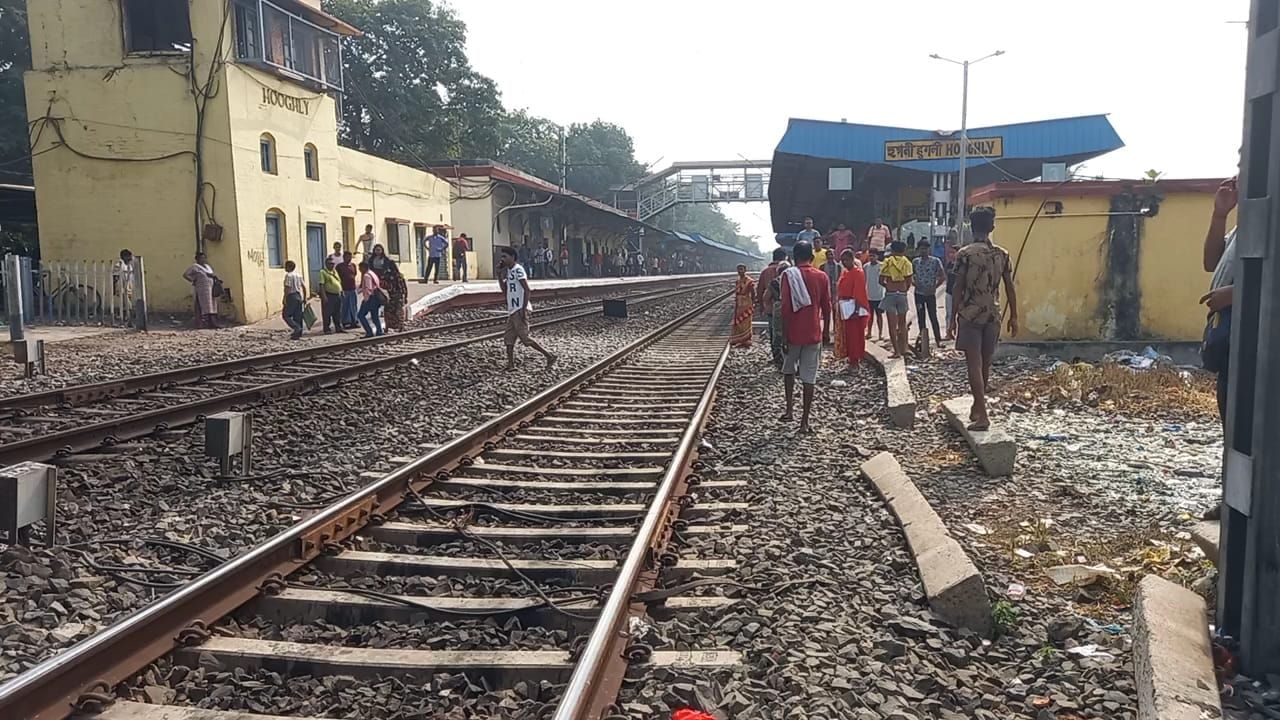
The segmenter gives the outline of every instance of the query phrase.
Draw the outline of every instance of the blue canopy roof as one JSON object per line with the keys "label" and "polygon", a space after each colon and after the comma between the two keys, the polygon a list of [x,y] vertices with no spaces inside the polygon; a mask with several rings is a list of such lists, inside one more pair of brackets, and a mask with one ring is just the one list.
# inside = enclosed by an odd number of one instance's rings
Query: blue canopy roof
{"label": "blue canopy roof", "polygon": [[[1104,114],[967,129],[971,143],[983,138],[1001,138],[1002,150],[995,158],[1008,160],[1029,159],[1075,163],[1121,148],[1124,144]],[[780,153],[863,163],[890,164],[886,157],[889,145],[909,141],[958,141],[959,133],[804,119],[790,119],[786,133],[775,150]],[[900,159],[892,161],[892,165],[907,169],[934,172],[954,172],[959,170],[959,158],[945,156],[940,159]],[[966,166],[986,165],[987,158],[970,156]]]}

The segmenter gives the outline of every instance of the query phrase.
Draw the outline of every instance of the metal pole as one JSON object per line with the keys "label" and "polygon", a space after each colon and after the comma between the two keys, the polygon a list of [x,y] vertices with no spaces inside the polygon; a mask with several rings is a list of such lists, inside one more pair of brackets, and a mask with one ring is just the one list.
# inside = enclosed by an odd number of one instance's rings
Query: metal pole
{"label": "metal pole", "polygon": [[15,254],[7,254],[4,259],[6,298],[8,314],[9,336],[12,342],[21,341],[25,339],[23,323],[21,258]]}
{"label": "metal pole", "polygon": [[963,61],[962,113],[960,135],[961,144],[959,161],[960,165],[958,176],[958,193],[957,198],[958,204],[957,227],[963,243],[963,228],[966,215],[967,204],[966,199],[966,169],[968,153],[967,138],[967,102],[970,61]]}
{"label": "metal pole", "polygon": [[134,329],[141,331],[147,331],[147,303],[144,264],[143,256],[135,256],[133,260],[133,298],[134,304],[133,313]]}
{"label": "metal pole", "polygon": [[563,191],[567,188],[567,141],[565,128],[560,125],[560,151],[561,155],[560,170],[560,190]]}

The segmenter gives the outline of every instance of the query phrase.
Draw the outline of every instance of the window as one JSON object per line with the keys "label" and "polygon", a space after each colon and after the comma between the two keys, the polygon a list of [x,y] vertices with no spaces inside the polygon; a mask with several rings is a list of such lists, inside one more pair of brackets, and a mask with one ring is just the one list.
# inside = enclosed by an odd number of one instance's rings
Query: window
{"label": "window", "polygon": [[237,59],[255,61],[335,89],[342,90],[341,52],[338,35],[266,0],[235,0],[235,30]]}
{"label": "window", "polygon": [[283,213],[273,210],[266,213],[266,241],[268,266],[274,268],[282,268],[284,264],[284,255],[283,251],[285,238],[285,227]]}
{"label": "window", "polygon": [[407,247],[410,235],[410,227],[408,221],[391,218],[386,219],[386,245],[385,250],[388,255],[400,257],[402,251],[402,247]]}
{"label": "window", "polygon": [[192,43],[187,2],[170,0],[122,0],[125,48],[128,53],[179,52],[190,52]]}
{"label": "window", "polygon": [[263,172],[271,174],[277,174],[276,150],[274,138],[269,134],[264,133],[260,138],[260,154],[261,168]]}
{"label": "window", "polygon": [[307,179],[319,181],[318,154],[314,145],[308,144],[304,146],[303,156],[305,172]]}

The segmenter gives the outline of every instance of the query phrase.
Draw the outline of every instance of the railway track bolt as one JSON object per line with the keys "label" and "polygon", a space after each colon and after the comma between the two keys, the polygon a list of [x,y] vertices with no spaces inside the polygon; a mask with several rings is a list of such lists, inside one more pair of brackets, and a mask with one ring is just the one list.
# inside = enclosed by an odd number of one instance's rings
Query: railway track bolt
{"label": "railway track bolt", "polygon": [[470,467],[474,464],[474,460],[470,455],[465,455],[459,459],[458,464],[461,467]]}
{"label": "railway track bolt", "polygon": [[261,593],[273,596],[278,595],[286,589],[287,584],[283,577],[278,573],[272,573],[266,577],[258,588]]}
{"label": "railway track bolt", "polygon": [[642,643],[634,643],[626,648],[625,655],[629,662],[637,664],[646,662],[652,657],[654,650],[649,645]]}
{"label": "railway track bolt", "polygon": [[113,447],[119,443],[119,438],[113,435],[109,435],[102,439],[102,445],[106,447]]}
{"label": "railway track bolt", "polygon": [[114,703],[116,699],[111,693],[111,686],[103,680],[97,680],[86,691],[79,695],[73,705],[79,711],[85,713],[98,713]]}
{"label": "railway track bolt", "polygon": [[692,469],[700,472],[706,469],[706,465],[703,461],[699,460],[695,460],[691,465]]}
{"label": "railway track bolt", "polygon": [[695,473],[692,473],[685,478],[686,484],[690,487],[700,484],[702,480],[701,476]]}
{"label": "railway track bolt", "polygon": [[674,567],[679,562],[679,557],[676,553],[668,551],[660,556],[660,561],[662,566],[668,568]]}
{"label": "railway track bolt", "polygon": [[322,547],[322,551],[325,555],[334,556],[341,554],[344,550],[343,546],[338,543],[332,542],[325,542]]}
{"label": "railway track bolt", "polygon": [[690,495],[682,495],[677,500],[677,502],[682,509],[687,509],[693,505],[695,501],[694,497]]}
{"label": "railway track bolt", "polygon": [[372,525],[383,525],[387,520],[386,514],[378,513],[372,513],[369,517],[369,523]]}
{"label": "railway track bolt", "polygon": [[677,519],[673,521],[672,526],[675,532],[682,533],[688,530],[689,525],[687,520],[683,519]]}
{"label": "railway track bolt", "polygon": [[197,645],[209,639],[211,636],[203,621],[199,620],[195,620],[188,626],[179,631],[175,638],[175,643],[180,646],[187,647]]}
{"label": "railway track bolt", "polygon": [[447,482],[451,476],[449,472],[444,470],[436,472],[435,479],[438,481],[443,482]]}
{"label": "railway track bolt", "polygon": [[487,441],[483,444],[483,448],[485,452],[490,452],[497,448],[497,444],[491,441]]}
{"label": "railway track bolt", "polygon": [[155,427],[155,432],[164,432],[169,430],[169,423],[160,422]]}
{"label": "railway track bolt", "polygon": [[576,664],[579,660],[587,645],[588,637],[584,635],[580,635],[575,637],[570,646],[569,653],[570,661]]}

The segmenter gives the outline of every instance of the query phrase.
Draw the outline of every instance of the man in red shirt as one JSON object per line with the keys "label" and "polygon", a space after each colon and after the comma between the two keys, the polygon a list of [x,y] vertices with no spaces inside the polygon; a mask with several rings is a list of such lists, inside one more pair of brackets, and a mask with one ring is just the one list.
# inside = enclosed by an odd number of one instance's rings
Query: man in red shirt
{"label": "man in red shirt", "polygon": [[807,242],[801,241],[794,244],[793,251],[796,266],[785,271],[781,277],[781,307],[785,337],[788,345],[783,365],[786,407],[782,420],[792,420],[793,414],[795,377],[799,374],[802,384],[802,416],[799,431],[810,434],[809,418],[822,345],[822,327],[830,323],[831,299],[829,277],[822,271],[813,267],[813,247]]}

